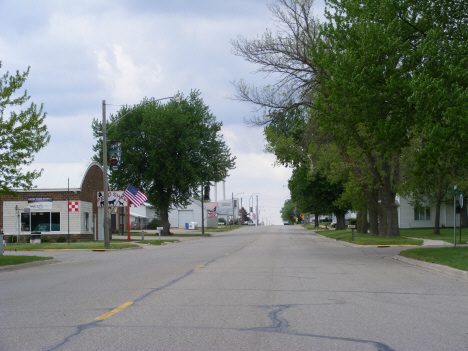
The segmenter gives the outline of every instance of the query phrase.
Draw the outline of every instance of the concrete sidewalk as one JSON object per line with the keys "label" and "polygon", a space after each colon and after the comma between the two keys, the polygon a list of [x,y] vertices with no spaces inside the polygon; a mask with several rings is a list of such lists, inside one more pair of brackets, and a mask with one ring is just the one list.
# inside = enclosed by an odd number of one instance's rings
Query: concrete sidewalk
{"label": "concrete sidewalk", "polygon": [[[178,228],[171,228],[170,232],[174,235],[166,236],[162,235],[160,240],[170,240],[187,241],[204,238],[208,236],[201,236],[201,231],[197,230],[189,230]],[[158,230],[144,229],[144,239],[149,241],[154,240],[159,240],[159,234]],[[137,241],[142,240],[141,231],[131,231],[130,236],[131,241]],[[113,234],[112,237],[114,239],[127,239],[127,233],[124,233],[124,235]],[[205,230],[205,234],[209,234],[209,232]]]}

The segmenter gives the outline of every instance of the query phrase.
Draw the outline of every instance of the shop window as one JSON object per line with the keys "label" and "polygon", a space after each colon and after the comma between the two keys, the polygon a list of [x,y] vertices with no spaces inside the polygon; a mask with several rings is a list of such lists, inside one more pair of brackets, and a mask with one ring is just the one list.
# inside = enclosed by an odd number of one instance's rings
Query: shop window
{"label": "shop window", "polygon": [[52,212],[51,215],[51,231],[60,231],[60,212]]}
{"label": "shop window", "polygon": [[414,220],[429,220],[431,219],[430,214],[430,208],[428,207],[426,208],[424,208],[414,209]]}
{"label": "shop window", "polygon": [[30,214],[30,225],[31,231],[49,232],[52,231],[60,231],[60,212],[34,212]]}
{"label": "shop window", "polygon": [[84,221],[84,226],[86,231],[90,230],[89,229],[89,213],[87,212],[85,212]]}
{"label": "shop window", "polygon": [[30,214],[28,213],[21,213],[21,231],[30,231]]}

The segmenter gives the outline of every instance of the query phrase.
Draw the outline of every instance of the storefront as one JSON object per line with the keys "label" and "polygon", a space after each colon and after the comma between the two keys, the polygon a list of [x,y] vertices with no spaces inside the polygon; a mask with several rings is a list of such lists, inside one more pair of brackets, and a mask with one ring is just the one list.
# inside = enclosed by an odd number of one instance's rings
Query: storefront
{"label": "storefront", "polygon": [[23,168],[24,171],[43,169],[41,176],[33,182],[34,189],[28,190],[16,189],[17,196],[2,196],[0,208],[0,225],[6,237],[16,235],[19,239],[29,237],[32,232],[39,232],[43,235],[54,236],[65,236],[70,234],[73,238],[88,239],[96,239],[97,218],[96,191],[102,188],[102,168],[96,161],[87,163],[64,163],[60,164],[54,163],[34,164]]}

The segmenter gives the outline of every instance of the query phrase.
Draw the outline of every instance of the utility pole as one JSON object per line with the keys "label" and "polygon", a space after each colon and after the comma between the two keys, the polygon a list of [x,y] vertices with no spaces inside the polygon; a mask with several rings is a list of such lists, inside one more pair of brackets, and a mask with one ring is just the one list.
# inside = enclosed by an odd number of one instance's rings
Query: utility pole
{"label": "utility pole", "polygon": [[103,142],[103,174],[104,174],[103,178],[104,204],[103,208],[104,228],[104,248],[110,248],[109,237],[109,220],[108,197],[108,189],[107,185],[108,181],[107,172],[108,172],[107,167],[107,141],[106,118],[106,104],[104,99],[102,102],[102,110],[103,114],[102,118],[103,124],[102,122]]}
{"label": "utility pole", "polygon": [[256,226],[258,226],[258,195],[256,195],[256,204],[257,202],[256,207]]}

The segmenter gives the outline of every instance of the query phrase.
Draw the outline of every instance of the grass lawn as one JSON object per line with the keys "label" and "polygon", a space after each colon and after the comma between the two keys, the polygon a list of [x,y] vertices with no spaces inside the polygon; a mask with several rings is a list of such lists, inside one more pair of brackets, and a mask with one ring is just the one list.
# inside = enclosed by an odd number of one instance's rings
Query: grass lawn
{"label": "grass lawn", "polygon": [[[232,226],[227,225],[226,226],[218,227],[217,229],[213,228],[206,228],[205,226],[205,232],[225,232],[236,229],[244,226],[242,225],[230,225]],[[201,228],[198,228],[197,231],[201,231]]]}
{"label": "grass lawn", "polygon": [[308,229],[314,230],[316,232],[321,235],[338,240],[339,241],[344,241],[359,245],[422,245],[424,240],[420,240],[402,237],[402,236],[395,238],[390,238],[375,236],[370,236],[367,234],[358,234],[354,230],[354,242],[352,239],[352,232],[350,229],[342,230],[330,230],[321,228],[316,231],[314,226],[304,226]]}
{"label": "grass lawn", "polygon": [[4,266],[20,264],[30,262],[36,261],[40,261],[52,259],[52,257],[27,256],[12,256],[2,255],[4,256],[0,256],[0,266]]}
{"label": "grass lawn", "polygon": [[441,248],[421,248],[406,250],[401,252],[400,255],[406,257],[420,260],[433,263],[436,263],[463,270],[468,271],[468,247],[445,247]]}
{"label": "grass lawn", "polygon": [[[14,251],[15,249],[18,251],[28,251],[28,248],[30,251],[45,250],[55,250],[78,249],[103,249],[105,244],[101,241],[81,241],[81,242],[59,243],[43,243],[39,244],[19,243],[21,244],[13,243],[7,244],[4,248],[5,251]],[[120,240],[111,240],[110,245],[110,249],[121,249],[125,248],[138,247],[138,245],[129,243],[124,243]]]}
{"label": "grass lawn", "polygon": [[[453,228],[440,228],[440,235],[433,235],[434,229],[432,228],[428,228],[426,229],[400,229],[400,234],[401,236],[417,238],[429,239],[436,240],[442,240],[453,244],[454,240],[454,232]],[[460,243],[460,228],[456,228],[456,239],[457,243],[467,244],[468,240],[468,228],[462,228],[462,240]]]}

